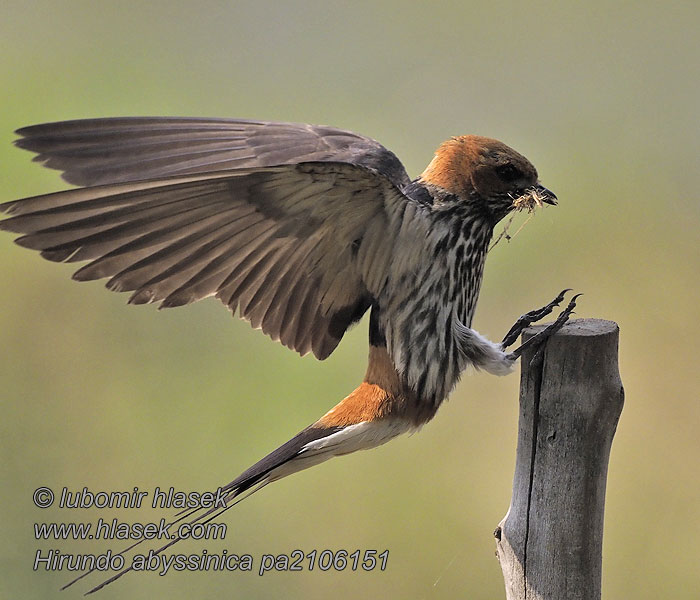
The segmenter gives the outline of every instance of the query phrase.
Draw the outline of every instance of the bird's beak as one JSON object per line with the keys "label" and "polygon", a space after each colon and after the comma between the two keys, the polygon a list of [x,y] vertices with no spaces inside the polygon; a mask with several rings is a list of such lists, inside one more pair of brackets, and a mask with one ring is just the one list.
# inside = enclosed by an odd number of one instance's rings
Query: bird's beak
{"label": "bird's beak", "polygon": [[535,185],[535,192],[539,198],[540,202],[552,205],[557,205],[557,196],[551,191],[545,187],[539,184]]}

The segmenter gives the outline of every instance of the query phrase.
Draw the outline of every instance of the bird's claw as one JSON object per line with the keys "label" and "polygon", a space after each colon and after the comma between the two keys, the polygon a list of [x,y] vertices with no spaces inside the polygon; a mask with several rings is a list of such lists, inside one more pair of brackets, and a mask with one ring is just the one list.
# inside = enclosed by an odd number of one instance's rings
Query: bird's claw
{"label": "bird's claw", "polygon": [[557,297],[544,307],[530,311],[522,315],[511,328],[501,343],[501,347],[505,349],[514,343],[518,338],[523,330],[531,325],[531,324],[540,320],[552,312],[552,310],[562,302],[566,293],[572,289],[568,288],[562,291]]}
{"label": "bird's claw", "polygon": [[[513,361],[520,357],[527,348],[541,346],[545,341],[559,330],[566,323],[576,307],[576,301],[582,294],[580,293],[573,296],[567,306],[558,316],[556,320],[540,332],[528,339],[511,353],[507,357]],[[557,305],[553,301],[552,308]],[[560,296],[565,292],[570,290],[565,290]]]}

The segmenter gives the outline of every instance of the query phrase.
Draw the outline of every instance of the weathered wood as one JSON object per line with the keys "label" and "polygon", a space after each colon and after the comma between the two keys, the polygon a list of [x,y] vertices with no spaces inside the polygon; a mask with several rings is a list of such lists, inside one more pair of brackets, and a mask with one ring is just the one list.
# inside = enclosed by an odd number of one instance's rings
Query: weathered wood
{"label": "weathered wood", "polygon": [[[601,597],[602,533],[607,469],[611,444],[622,408],[624,395],[618,369],[618,326],[610,321],[583,319],[570,322],[548,341],[543,351],[533,362],[533,351],[526,352],[521,359],[520,411],[516,463],[511,504],[508,512],[495,531],[498,557],[503,571],[507,600],[564,599],[593,600]],[[543,327],[529,328],[522,336],[527,339]]]}

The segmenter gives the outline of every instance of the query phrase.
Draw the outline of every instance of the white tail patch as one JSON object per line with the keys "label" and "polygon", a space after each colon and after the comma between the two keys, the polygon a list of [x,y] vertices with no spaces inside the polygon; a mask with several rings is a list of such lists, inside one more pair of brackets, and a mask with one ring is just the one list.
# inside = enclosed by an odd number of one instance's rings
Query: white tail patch
{"label": "white tail patch", "polygon": [[347,454],[360,450],[370,449],[383,444],[397,436],[413,429],[412,424],[404,420],[392,419],[382,419],[375,421],[366,421],[347,426],[341,430],[326,437],[310,442],[304,446],[296,457],[274,469],[267,475],[266,479],[271,482],[294,473],[319,464],[333,457]]}

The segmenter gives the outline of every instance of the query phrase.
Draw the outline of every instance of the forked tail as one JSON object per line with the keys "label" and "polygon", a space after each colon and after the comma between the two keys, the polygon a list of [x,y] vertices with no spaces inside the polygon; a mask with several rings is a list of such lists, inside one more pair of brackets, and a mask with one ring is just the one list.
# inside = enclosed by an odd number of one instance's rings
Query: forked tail
{"label": "forked tail", "polygon": [[[392,395],[376,383],[370,383],[366,380],[352,393],[317,421],[256,463],[231,482],[217,491],[217,503],[213,506],[207,505],[181,511],[167,527],[179,524],[206,524],[219,517],[225,512],[269,483],[320,463],[330,458],[363,449],[373,448],[415,427],[416,423],[406,418],[404,411],[396,409],[406,406],[404,400]],[[134,569],[133,563],[90,590],[86,594],[96,592]],[[166,543],[150,554],[158,555],[184,538],[177,534]],[[96,570],[95,566],[65,585],[62,589],[67,588]],[[142,543],[143,537],[116,555],[124,555]]]}

